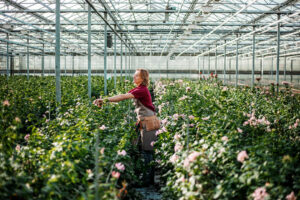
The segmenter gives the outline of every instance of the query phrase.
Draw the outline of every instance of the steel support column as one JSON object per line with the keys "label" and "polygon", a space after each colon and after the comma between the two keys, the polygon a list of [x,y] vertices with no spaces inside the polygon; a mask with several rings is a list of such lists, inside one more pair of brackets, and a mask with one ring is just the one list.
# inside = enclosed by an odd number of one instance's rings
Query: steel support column
{"label": "steel support column", "polygon": [[9,77],[9,59],[10,61],[9,56],[9,41],[8,43],[9,38],[9,34],[7,32],[7,49],[6,62],[7,67],[6,65],[7,68],[6,70],[7,80]]}
{"label": "steel support column", "polygon": [[74,78],[74,66],[75,64],[74,59],[74,55],[72,55],[72,75]]}
{"label": "steel support column", "polygon": [[216,44],[215,57],[215,74],[217,74],[217,46]]}
{"label": "steel support column", "polygon": [[[252,80],[251,85],[252,89],[254,86],[254,79],[255,63],[255,32],[253,34],[253,38],[252,43],[253,41],[252,48],[252,55],[253,53],[252,58],[252,77],[251,82]],[[253,27],[253,31],[255,31],[255,27],[254,25]]]}
{"label": "steel support column", "polygon": [[88,6],[88,95],[90,99],[91,97],[91,8],[89,4]]}
{"label": "steel support column", "polygon": [[61,93],[60,76],[60,0],[56,0],[56,38],[55,55],[55,64],[56,82],[56,100],[60,105],[61,101]]}
{"label": "steel support column", "polygon": [[[114,89],[116,89],[116,34],[114,34]],[[116,30],[116,25],[114,27]]]}
{"label": "steel support column", "polygon": [[[239,62],[238,57],[238,47],[239,43],[237,42],[239,42],[237,38],[236,43],[236,74],[235,87],[237,87],[238,83],[239,70],[238,65],[238,60]],[[237,36],[238,38],[238,35]]]}
{"label": "steel support column", "polygon": [[[231,71],[231,58],[229,58],[229,71]],[[229,80],[231,83],[231,74],[229,74]]]}
{"label": "steel support column", "polygon": [[200,58],[199,56],[197,60],[198,62],[197,61],[198,66],[198,76],[200,80]]}
{"label": "steel support column", "polygon": [[261,67],[262,71],[261,72],[262,74],[261,75],[263,80],[264,72],[264,58],[262,56],[261,61]]}
{"label": "steel support column", "polygon": [[227,50],[226,45],[227,47],[226,43],[226,39],[225,41],[224,50],[224,68],[223,75],[224,83],[226,83],[226,56]]}
{"label": "steel support column", "polygon": [[[277,63],[276,70],[276,80],[277,94],[279,91],[279,72],[280,56],[280,22],[278,22],[277,25],[277,56],[276,63],[277,61],[276,65]],[[280,16],[278,13],[277,18],[279,20],[280,20]]]}
{"label": "steel support column", "polygon": [[284,60],[284,81],[286,81],[286,74],[287,62],[287,58],[285,55]]}
{"label": "steel support column", "polygon": [[261,79],[263,75],[263,69],[262,62],[262,58],[261,56],[260,63],[260,75]]}
{"label": "steel support column", "polygon": [[291,84],[293,80],[293,73],[292,75],[293,71],[293,60],[291,58],[291,69],[290,70],[291,74],[290,72],[291,76]]}
{"label": "steel support column", "polygon": [[[123,40],[121,39],[121,55],[120,59],[121,59],[120,63],[121,67],[121,80],[122,80],[123,66]],[[123,34],[121,34],[121,38],[123,37]]]}
{"label": "steel support column", "polygon": [[27,38],[27,80],[29,80],[29,38]]}
{"label": "steel support column", "polygon": [[167,72],[167,79],[168,77],[168,69],[169,61],[168,56],[166,60]]}
{"label": "steel support column", "polygon": [[[129,79],[130,72],[129,74],[130,70],[130,66],[131,52],[129,47],[128,50],[128,65],[127,70],[128,68],[127,72],[127,76]],[[129,44],[129,46],[130,46],[130,45]]]}
{"label": "steel support column", "polygon": [[66,64],[67,66],[66,61],[67,56],[66,58],[66,53],[65,51],[64,60],[64,74],[66,77]]}
{"label": "steel support column", "polygon": [[[107,68],[106,70],[107,66],[107,24],[105,24],[104,27],[104,41],[105,39],[104,46],[104,94],[107,95]],[[104,16],[105,18],[106,20],[107,18],[107,14],[106,12]]]}
{"label": "steel support column", "polygon": [[[125,45],[125,80],[127,80],[127,48]],[[127,40],[124,41],[127,43]]]}
{"label": "steel support column", "polygon": [[[43,43],[42,57],[42,77],[44,77],[45,70],[44,72],[45,68],[44,69],[45,64],[45,59],[44,61],[45,57],[44,54],[45,56],[45,49],[44,51],[45,45],[43,41]],[[43,37],[43,33],[42,35],[42,39],[45,39]]]}
{"label": "steel support column", "polygon": [[272,56],[271,61],[271,80],[273,80],[273,67],[274,63],[273,60],[274,60]]}
{"label": "steel support column", "polygon": [[204,75],[204,70],[205,60],[205,56],[203,56],[203,60],[202,71],[203,77]]}
{"label": "steel support column", "polygon": [[[208,76],[210,73],[210,53],[208,55]],[[210,51],[210,47],[209,50]]]}

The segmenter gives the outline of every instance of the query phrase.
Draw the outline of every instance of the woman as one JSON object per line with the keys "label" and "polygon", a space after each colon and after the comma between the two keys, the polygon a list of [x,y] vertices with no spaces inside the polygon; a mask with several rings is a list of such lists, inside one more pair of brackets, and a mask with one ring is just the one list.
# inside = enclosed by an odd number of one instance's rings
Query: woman
{"label": "woman", "polygon": [[[149,163],[153,160],[153,143],[157,140],[155,132],[159,129],[160,123],[156,115],[155,108],[153,105],[150,93],[148,89],[149,81],[149,72],[144,69],[137,69],[134,75],[134,84],[137,86],[126,94],[117,95],[106,99],[110,102],[118,102],[127,99],[134,99],[135,107],[135,111],[137,115],[138,122],[137,124],[140,131],[141,144],[142,154],[144,158],[145,165],[148,169],[145,176],[143,178],[143,185],[150,184],[154,183],[154,167],[149,167]],[[95,99],[94,104],[100,107],[103,103],[104,99]]]}

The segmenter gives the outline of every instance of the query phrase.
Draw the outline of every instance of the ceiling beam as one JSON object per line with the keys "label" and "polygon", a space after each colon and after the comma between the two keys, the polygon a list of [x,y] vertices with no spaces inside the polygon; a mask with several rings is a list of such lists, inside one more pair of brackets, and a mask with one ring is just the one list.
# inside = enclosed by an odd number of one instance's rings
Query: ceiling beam
{"label": "ceiling beam", "polygon": [[[120,33],[134,33],[138,34],[142,33],[147,34],[167,34],[169,33],[169,29],[150,29],[152,30],[146,29],[137,29],[135,30],[122,31],[118,30],[115,32]],[[218,30],[214,31],[214,34],[229,34],[227,33],[234,34],[246,34],[252,32],[251,30],[234,30],[228,29],[226,30]],[[204,34],[209,32],[213,30],[211,29],[197,29],[199,30],[194,30],[193,29],[192,34]],[[65,30],[61,32],[63,33],[85,33],[85,31],[78,30],[74,30],[68,29],[70,30]],[[176,33],[180,34],[184,33],[184,29],[174,29],[173,32]],[[273,34],[277,34],[276,30],[272,31],[268,31],[264,33],[264,35]],[[104,30],[97,30],[93,29],[91,32],[95,34],[102,32]],[[281,31],[281,34],[286,34],[294,32],[295,31]],[[55,32],[55,29],[44,29],[45,31],[50,32]],[[40,30],[34,29],[30,29],[27,31],[31,32],[29,31],[41,32]],[[10,32],[21,32],[21,30],[14,30]],[[113,31],[109,30],[108,33],[113,33]],[[0,33],[4,32],[0,30]]]}
{"label": "ceiling beam", "polygon": [[[157,10],[135,9],[137,10],[131,9],[133,10],[127,9],[123,9],[125,10],[112,10],[109,12],[113,13],[117,13],[115,12],[122,13],[139,13],[141,14],[146,13],[155,14],[168,13],[172,14],[173,13],[177,13],[177,10],[167,10],[163,9]],[[241,14],[264,14],[268,15],[273,14],[281,14],[285,15],[295,13],[292,11],[286,11],[266,10],[246,10],[241,12]],[[0,10],[0,12],[7,13],[28,13],[32,14],[43,13],[54,13],[48,10],[37,10],[35,9],[31,10],[21,6],[19,7],[22,7],[22,10]],[[236,13],[236,10],[214,10],[209,13],[216,14],[232,14]],[[87,11],[85,10],[80,10],[64,9],[66,10],[61,10],[61,13],[87,13]],[[198,13],[202,11],[198,9],[196,10],[181,10],[180,13]],[[97,11],[100,13],[106,13],[105,9],[98,9]],[[13,2],[10,0],[6,0],[4,1]],[[92,13],[97,13],[94,11],[92,11]]]}
{"label": "ceiling beam", "polygon": [[[167,23],[153,22],[148,23],[142,22],[127,22],[123,23],[119,23],[119,25],[128,26],[136,26],[134,25],[143,26],[172,26],[173,24],[172,22]],[[253,26],[252,24],[240,23],[234,23],[230,24],[227,24],[223,25],[224,27],[229,26],[244,26],[253,27]],[[208,26],[219,26],[220,24],[221,23],[208,22],[206,23],[204,22],[200,24],[199,27]],[[284,24],[280,26],[282,27],[300,27],[300,23],[290,23],[288,24]],[[55,26],[55,23],[51,22],[53,23],[30,23],[33,25],[44,25],[42,26],[51,25]],[[174,24],[177,26],[183,25],[186,26],[193,24],[190,22],[183,23],[178,22]],[[19,26],[24,26],[27,24],[21,23],[17,23],[11,22],[13,23],[9,23],[10,25]],[[105,25],[105,23],[101,23],[95,22],[90,25],[95,26],[101,26]],[[87,23],[85,22],[76,22],[76,25],[81,26],[87,26]],[[61,26],[73,26],[73,24],[63,22],[62,24],[61,22]],[[255,24],[254,26],[263,26],[268,24],[266,23],[258,23],[260,24]],[[0,23],[0,26],[2,26],[6,24],[7,23]],[[113,25],[115,25],[115,23],[110,23]],[[278,26],[273,26],[276,27]]]}

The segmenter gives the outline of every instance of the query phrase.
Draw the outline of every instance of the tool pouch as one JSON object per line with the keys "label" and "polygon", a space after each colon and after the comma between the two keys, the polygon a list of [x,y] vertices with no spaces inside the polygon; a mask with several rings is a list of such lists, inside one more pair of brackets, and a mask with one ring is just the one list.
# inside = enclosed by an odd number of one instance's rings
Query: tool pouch
{"label": "tool pouch", "polygon": [[141,129],[145,127],[146,129],[146,131],[158,130],[160,127],[160,122],[159,118],[155,115],[151,116],[145,117],[141,117],[139,120],[141,125],[140,127]]}

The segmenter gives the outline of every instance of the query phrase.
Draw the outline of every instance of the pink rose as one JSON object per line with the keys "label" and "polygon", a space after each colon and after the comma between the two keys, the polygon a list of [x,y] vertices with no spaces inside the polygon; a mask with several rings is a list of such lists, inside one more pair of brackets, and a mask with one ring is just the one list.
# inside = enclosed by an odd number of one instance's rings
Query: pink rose
{"label": "pink rose", "polygon": [[243,133],[243,130],[239,128],[237,128],[237,130],[239,133]]}
{"label": "pink rose", "polygon": [[176,133],[174,136],[175,141],[176,140],[178,140],[182,137],[180,135]]}
{"label": "pink rose", "polygon": [[246,151],[242,151],[238,154],[237,159],[238,161],[242,163],[243,163],[245,159],[249,158]]}
{"label": "pink rose", "polygon": [[187,168],[190,164],[189,158],[187,157],[184,161],[184,167]]}
{"label": "pink rose", "polygon": [[3,106],[10,106],[10,104],[8,100],[4,100],[6,101],[3,101]]}
{"label": "pink rose", "polygon": [[223,141],[227,142],[228,141],[228,137],[226,136],[224,136],[220,139]]}
{"label": "pink rose", "polygon": [[112,177],[116,178],[117,180],[120,176],[120,173],[115,171],[112,171]]}
{"label": "pink rose", "polygon": [[166,118],[161,121],[163,123],[161,124],[166,124],[168,121],[168,119]]}
{"label": "pink rose", "polygon": [[178,159],[179,157],[177,155],[173,154],[170,159],[170,162],[174,164],[175,164],[175,163]]}
{"label": "pink rose", "polygon": [[185,182],[185,178],[182,176],[179,180],[179,181],[184,182]]}
{"label": "pink rose", "polygon": [[153,141],[149,144],[153,147],[155,143],[154,141]]}
{"label": "pink rose", "polygon": [[192,115],[190,115],[189,118],[190,120],[194,120],[195,117]]}
{"label": "pink rose", "polygon": [[201,153],[199,152],[195,152],[197,151],[193,152],[188,156],[190,162],[192,162],[196,161],[197,157],[201,155]]}
{"label": "pink rose", "polygon": [[243,124],[243,126],[245,126],[249,124],[249,121],[245,121]]}
{"label": "pink rose", "polygon": [[174,120],[178,120],[179,115],[178,114],[174,114],[173,116]]}
{"label": "pink rose", "polygon": [[126,151],[124,150],[121,151],[119,150],[117,151],[118,155],[122,155],[123,156],[127,155]]}
{"label": "pink rose", "polygon": [[182,101],[186,99],[187,97],[188,96],[184,96],[180,98],[179,97],[179,101]]}
{"label": "pink rose", "polygon": [[28,141],[30,136],[29,134],[26,134],[24,138],[27,142]]}
{"label": "pink rose", "polygon": [[269,196],[264,187],[259,187],[261,188],[257,188],[252,195],[253,198],[254,196],[254,200],[264,200],[265,198],[265,197]]}
{"label": "pink rose", "polygon": [[115,166],[118,170],[123,171],[125,170],[125,167],[122,163],[118,162],[120,163],[116,163]]}
{"label": "pink rose", "polygon": [[104,147],[100,149],[100,152],[102,156],[104,153],[105,148]]}
{"label": "pink rose", "polygon": [[20,151],[21,149],[20,145],[18,144],[15,149],[17,150],[15,151]]}
{"label": "pink rose", "polygon": [[104,125],[103,124],[100,128],[101,130],[105,130],[107,127]]}
{"label": "pink rose", "polygon": [[211,117],[209,116],[201,119],[205,121],[207,120]]}
{"label": "pink rose", "polygon": [[162,133],[164,132],[162,130],[158,130],[157,132],[156,130],[156,136],[157,136]]}
{"label": "pink rose", "polygon": [[177,143],[176,144],[174,148],[175,153],[176,152],[183,149],[183,146],[181,144]]}
{"label": "pink rose", "polygon": [[288,195],[286,196],[286,200],[296,200],[297,199],[293,191]]}

